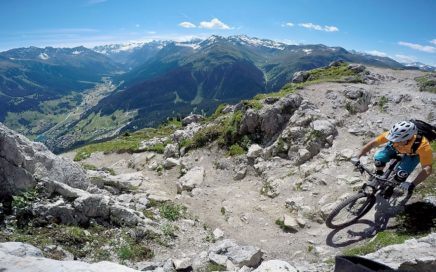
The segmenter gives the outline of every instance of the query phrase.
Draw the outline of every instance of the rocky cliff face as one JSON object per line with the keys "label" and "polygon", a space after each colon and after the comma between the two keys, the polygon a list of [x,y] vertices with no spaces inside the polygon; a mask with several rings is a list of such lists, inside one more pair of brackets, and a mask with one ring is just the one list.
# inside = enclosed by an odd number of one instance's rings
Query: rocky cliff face
{"label": "rocky cliff face", "polygon": [[54,155],[42,144],[30,141],[26,138],[9,129],[0,122],[0,185],[3,190],[13,194],[32,189],[36,186],[37,182],[43,178],[48,180],[57,181],[73,187],[86,190],[90,185],[88,178],[84,170],[77,164]]}
{"label": "rocky cliff face", "polygon": [[[25,271],[55,271],[60,266],[71,271],[86,269],[93,271],[226,271],[333,271],[331,260],[343,250],[363,243],[387,227],[395,228],[399,223],[395,222],[396,208],[380,198],[373,211],[356,224],[345,229],[333,231],[324,226],[324,218],[337,202],[353,193],[366,179],[354,171],[348,161],[368,140],[390,127],[392,123],[413,117],[431,122],[436,122],[436,95],[420,92],[414,78],[422,74],[418,71],[398,71],[352,66],[346,69],[357,69],[361,80],[356,84],[352,78],[339,82],[321,82],[305,85],[293,93],[262,98],[254,102],[243,102],[223,108],[221,116],[210,122],[204,122],[199,116],[187,118],[183,128],[169,135],[144,141],[141,148],[166,144],[163,154],[152,152],[113,154],[95,153],[81,163],[90,170],[82,170],[80,165],[52,154],[42,145],[31,142],[0,124],[0,184],[14,195],[36,188],[38,196],[27,208],[31,215],[26,226],[32,230],[32,237],[38,237],[38,230],[60,230],[51,241],[28,239],[37,249],[28,245],[6,243],[0,244],[1,268]],[[393,267],[418,271],[434,271],[435,238],[432,233],[426,237],[383,249],[366,257]],[[23,217],[16,214],[5,219],[6,228],[0,228],[0,239],[9,240],[19,233],[16,221]],[[231,158],[220,141],[230,144],[247,144],[247,151]],[[432,195],[417,193],[412,201],[425,203],[433,210]],[[131,268],[107,262],[102,261],[122,262]],[[371,165],[371,155],[362,161]],[[192,143],[201,139],[201,147]],[[40,254],[56,259],[43,259]],[[224,131],[221,139],[215,135]]]}

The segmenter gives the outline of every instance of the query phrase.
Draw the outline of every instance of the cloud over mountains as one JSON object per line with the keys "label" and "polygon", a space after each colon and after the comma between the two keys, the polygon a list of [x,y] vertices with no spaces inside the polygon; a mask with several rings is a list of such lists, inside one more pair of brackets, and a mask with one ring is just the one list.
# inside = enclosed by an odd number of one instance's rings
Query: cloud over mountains
{"label": "cloud over mountains", "polygon": [[[234,29],[217,18],[213,18],[212,20],[208,21],[201,21],[198,26],[198,28],[207,29],[220,29],[225,30]],[[184,28],[197,28],[197,27],[194,23],[186,21],[183,22],[178,25]]]}

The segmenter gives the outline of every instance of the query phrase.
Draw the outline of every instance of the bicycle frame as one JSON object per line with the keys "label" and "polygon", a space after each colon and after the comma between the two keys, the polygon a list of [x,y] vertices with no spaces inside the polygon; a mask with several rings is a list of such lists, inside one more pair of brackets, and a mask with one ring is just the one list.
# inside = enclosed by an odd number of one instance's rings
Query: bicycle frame
{"label": "bicycle frame", "polygon": [[398,182],[392,179],[391,175],[397,167],[402,158],[401,156],[397,155],[389,164],[387,169],[381,177],[375,174],[370,170],[364,166],[359,163],[356,167],[361,173],[366,172],[370,177],[369,182],[364,184],[361,189],[361,191],[367,194],[371,194],[375,195],[377,192],[383,188],[390,187],[394,187],[398,185]]}

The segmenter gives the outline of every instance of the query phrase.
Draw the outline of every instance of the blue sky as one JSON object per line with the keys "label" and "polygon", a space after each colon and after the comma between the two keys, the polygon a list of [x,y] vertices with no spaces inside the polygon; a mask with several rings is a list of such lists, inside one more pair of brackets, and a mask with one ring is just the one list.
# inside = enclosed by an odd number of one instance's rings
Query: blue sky
{"label": "blue sky", "polygon": [[337,46],[394,58],[401,61],[418,61],[436,66],[436,1],[430,0],[292,0],[221,0],[217,1],[181,0],[0,0],[0,51],[18,47],[39,46],[71,47],[81,45],[89,47],[102,44],[119,43],[134,41],[149,41],[155,39],[185,40],[194,37],[204,38],[214,34],[225,36],[243,34],[260,38],[266,38],[293,44],[325,44],[329,46]]}

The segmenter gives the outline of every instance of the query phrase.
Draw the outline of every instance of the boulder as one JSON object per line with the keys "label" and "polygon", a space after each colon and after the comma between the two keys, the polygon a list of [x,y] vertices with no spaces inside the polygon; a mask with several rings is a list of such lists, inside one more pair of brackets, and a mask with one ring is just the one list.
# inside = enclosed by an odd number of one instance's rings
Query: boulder
{"label": "boulder", "polygon": [[299,229],[299,225],[296,219],[296,218],[293,217],[289,215],[284,215],[283,220],[284,227],[288,230],[293,232],[297,232]]}
{"label": "boulder", "polygon": [[179,166],[180,164],[180,160],[172,158],[169,158],[165,159],[162,166],[166,169],[170,169],[176,166]]}
{"label": "boulder", "polygon": [[110,206],[110,218],[111,222],[116,224],[120,226],[135,226],[141,221],[143,221],[135,212],[134,210],[124,207],[118,204],[114,204]]}
{"label": "boulder", "polygon": [[[215,263],[223,262],[227,259],[232,262],[232,264],[240,268],[244,266],[251,267],[257,267],[260,263],[263,255],[262,251],[258,248],[251,246],[240,246],[233,240],[226,239],[215,243],[209,249],[209,258],[213,258]],[[219,255],[223,256],[225,257],[220,257]]]}
{"label": "boulder", "polygon": [[380,262],[394,269],[413,271],[420,271],[425,272],[436,271],[436,233],[432,233],[422,238],[416,239],[411,239],[402,244],[392,245],[383,248],[373,253],[364,256],[365,258]]}
{"label": "boulder", "polygon": [[247,153],[247,158],[250,159],[257,159],[255,158],[261,157],[263,150],[264,149],[260,146],[256,144],[254,144],[250,146]]}
{"label": "boulder", "polygon": [[203,119],[204,121],[204,116],[197,114],[192,114],[186,117],[182,120],[182,124],[186,126],[192,123],[197,123],[202,121]]}
{"label": "boulder", "polygon": [[110,210],[110,198],[106,196],[96,195],[90,195],[77,198],[74,202],[74,206],[76,209],[87,217],[92,217],[90,218],[99,217],[105,219],[109,218]]}
{"label": "boulder", "polygon": [[202,127],[200,124],[196,123],[192,123],[188,125],[185,128],[177,130],[173,133],[172,137],[173,141],[179,143],[184,140],[187,139],[192,138],[194,134],[198,132]]}
{"label": "boulder", "polygon": [[48,221],[54,218],[58,219],[62,224],[69,225],[84,225],[88,223],[89,219],[82,213],[76,210],[70,203],[66,203],[63,199],[59,199],[59,200],[53,203],[44,203],[46,202],[34,203],[32,206],[32,213],[40,218]]}
{"label": "boulder", "polygon": [[304,82],[309,78],[310,74],[306,71],[299,71],[294,73],[291,82],[294,83],[300,83]]}
{"label": "boulder", "polygon": [[216,264],[225,266],[226,265],[228,260],[227,256],[223,255],[220,255],[213,252],[212,251],[209,255],[209,259],[211,262]]}
{"label": "boulder", "polygon": [[252,109],[248,109],[244,114],[243,119],[242,117],[241,124],[239,130],[240,134],[251,134],[255,133],[257,128],[259,125],[259,119],[260,119],[259,115],[256,111]]}
{"label": "boulder", "polygon": [[298,272],[298,270],[287,262],[279,260],[268,260],[270,261],[266,261],[262,262],[260,266],[251,272],[273,272],[271,271],[278,272]]}
{"label": "boulder", "polygon": [[335,126],[331,121],[327,120],[314,120],[311,125],[315,131],[317,131],[321,132],[324,137],[326,137],[332,135],[336,135],[337,133],[336,127]]}
{"label": "boulder", "polygon": [[180,259],[174,259],[173,262],[174,266],[176,270],[182,270],[187,269],[192,266],[192,260],[189,258],[184,258]]}
{"label": "boulder", "polygon": [[87,177],[85,172],[80,165],[67,159],[55,155],[46,148],[43,144],[29,141],[27,138],[11,130],[1,123],[0,124],[0,187],[4,193],[14,194],[34,188],[39,180],[43,178],[47,180],[55,180],[75,188],[86,189],[92,186]]}
{"label": "boulder", "polygon": [[164,158],[178,158],[180,156],[179,152],[179,148],[178,144],[168,144],[167,146],[166,144],[164,151],[164,155],[163,153]]}
{"label": "boulder", "polygon": [[259,250],[261,249],[251,246],[242,246],[238,247],[233,247],[229,249],[225,255],[227,256],[232,263],[239,267],[247,266],[250,267],[257,267],[261,261],[261,260],[263,253]]}
{"label": "boulder", "polygon": [[240,180],[244,179],[247,173],[247,166],[245,165],[239,165],[235,167],[234,171],[235,173],[233,177],[234,180]]}
{"label": "boulder", "polygon": [[43,252],[39,249],[35,247],[32,245],[19,242],[7,242],[3,243],[0,243],[0,251],[7,254],[13,255],[19,257],[31,256],[36,257],[43,257]]}
{"label": "boulder", "polygon": [[[29,272],[33,271],[56,272],[60,271],[69,272],[83,271],[92,272],[104,272],[108,271],[127,272],[134,272],[138,271],[125,266],[105,261],[91,264],[89,263],[78,261],[59,261],[46,258],[39,256],[29,256],[29,254],[22,256],[13,255],[8,252],[8,249],[4,249],[0,245],[0,252],[1,268],[5,271],[14,271]],[[23,252],[29,252],[33,251],[26,250]],[[30,248],[27,244],[25,247]]]}
{"label": "boulder", "polygon": [[350,64],[348,67],[348,69],[356,73],[360,73],[366,70],[366,67],[364,65],[358,64]]}
{"label": "boulder", "polygon": [[276,102],[272,104],[268,104],[264,102],[262,109],[259,110],[247,109],[244,114],[238,131],[240,135],[250,135],[251,138],[261,139],[262,143],[269,144],[283,129],[289,119],[302,103],[302,96],[295,94],[290,94],[277,100],[271,100]]}
{"label": "boulder", "polygon": [[177,189],[178,193],[180,193],[185,190],[187,191],[191,191],[196,187],[203,183],[204,179],[205,171],[203,167],[196,166],[190,170],[183,176],[178,180],[177,185]]}
{"label": "boulder", "polygon": [[365,112],[368,110],[369,106],[371,103],[372,96],[368,91],[361,89],[349,89],[344,91],[344,94],[348,99],[343,106],[351,113],[353,114],[354,113]]}
{"label": "boulder", "polygon": [[340,66],[346,62],[343,60],[335,60],[337,61],[333,61],[329,63],[328,67],[336,67]]}
{"label": "boulder", "polygon": [[213,235],[215,240],[219,240],[223,238],[224,236],[224,232],[220,229],[218,228],[213,231]]}
{"label": "boulder", "polygon": [[146,150],[149,148],[151,148],[157,145],[165,145],[170,139],[167,137],[157,137],[144,141],[141,142],[140,147],[141,150]]}

